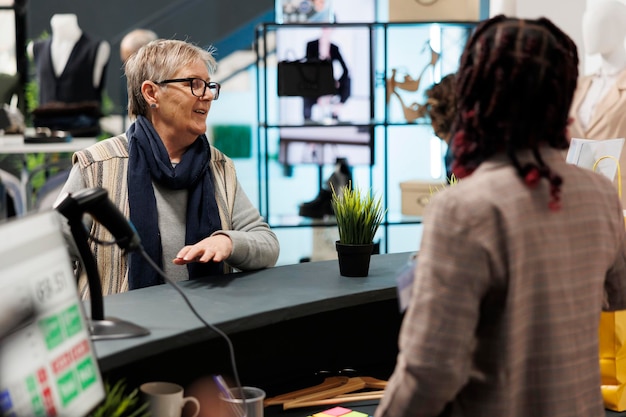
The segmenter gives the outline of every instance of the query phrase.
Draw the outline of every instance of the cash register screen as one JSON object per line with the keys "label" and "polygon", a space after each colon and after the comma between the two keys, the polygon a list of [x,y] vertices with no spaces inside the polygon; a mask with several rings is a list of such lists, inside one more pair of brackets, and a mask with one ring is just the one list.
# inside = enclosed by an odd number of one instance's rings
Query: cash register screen
{"label": "cash register screen", "polygon": [[91,342],[82,303],[79,298],[68,251],[61,230],[61,220],[58,213],[51,211],[29,215],[0,224],[0,319],[10,313],[13,317],[28,317],[22,324],[0,335],[0,416],[85,416],[103,400],[105,395],[103,383]]}

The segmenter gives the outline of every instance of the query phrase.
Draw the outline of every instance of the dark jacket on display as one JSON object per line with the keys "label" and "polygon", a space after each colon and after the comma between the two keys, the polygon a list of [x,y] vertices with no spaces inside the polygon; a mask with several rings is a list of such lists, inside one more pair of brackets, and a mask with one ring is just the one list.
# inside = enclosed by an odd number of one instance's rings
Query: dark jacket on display
{"label": "dark jacket on display", "polygon": [[51,39],[33,43],[33,51],[39,85],[39,106],[51,102],[76,103],[94,101],[101,102],[104,77],[98,82],[98,87],[94,87],[93,78],[93,72],[100,41],[93,39],[83,33],[73,49],[62,73],[57,77],[54,71],[51,53]]}
{"label": "dark jacket on display", "polygon": [[[338,81],[338,95],[340,95],[340,102],[344,104],[350,95],[350,81],[348,68],[341,54],[337,45],[330,43],[330,60],[333,61],[337,60],[341,66],[343,71]],[[308,60],[313,59],[319,59],[319,40],[315,40],[307,43],[306,50],[306,57]]]}

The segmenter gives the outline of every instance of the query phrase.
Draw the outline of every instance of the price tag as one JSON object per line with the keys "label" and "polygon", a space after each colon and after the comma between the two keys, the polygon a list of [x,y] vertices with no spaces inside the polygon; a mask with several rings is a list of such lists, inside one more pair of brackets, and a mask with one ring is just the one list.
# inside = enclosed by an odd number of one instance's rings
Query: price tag
{"label": "price tag", "polygon": [[414,279],[415,269],[417,265],[417,261],[418,253],[414,253],[398,272],[396,276],[397,288],[400,311],[404,312],[409,305],[411,296]]}

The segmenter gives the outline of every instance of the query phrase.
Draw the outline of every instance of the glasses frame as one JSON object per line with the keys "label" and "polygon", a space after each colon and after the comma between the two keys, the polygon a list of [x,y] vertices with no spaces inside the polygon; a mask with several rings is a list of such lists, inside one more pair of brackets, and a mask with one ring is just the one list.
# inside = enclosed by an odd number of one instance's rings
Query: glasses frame
{"label": "glasses frame", "polygon": [[[221,86],[218,82],[208,82],[200,78],[194,77],[184,78],[170,79],[159,81],[152,81],[157,85],[173,83],[184,82],[189,82],[190,89],[193,96],[200,98],[204,97],[207,89],[215,89],[217,93],[212,93],[213,97],[212,100],[216,100],[219,98]],[[204,89],[202,95],[196,95],[192,85],[194,80],[198,80],[204,82]]]}

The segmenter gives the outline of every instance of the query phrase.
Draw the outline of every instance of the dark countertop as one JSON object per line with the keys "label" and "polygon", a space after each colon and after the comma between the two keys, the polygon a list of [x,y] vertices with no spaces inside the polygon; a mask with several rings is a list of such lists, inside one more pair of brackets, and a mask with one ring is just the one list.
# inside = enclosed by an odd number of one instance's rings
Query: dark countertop
{"label": "dark countertop", "polygon": [[[301,319],[309,325],[329,311],[332,318],[345,314],[341,310],[351,307],[378,308],[381,301],[387,306],[386,318],[399,319],[389,312],[395,309],[397,296],[395,276],[409,258],[410,253],[372,255],[369,276],[364,278],[351,278],[339,276],[337,260],[290,265],[222,277],[180,282],[181,288],[204,319],[235,339],[235,343],[244,341],[248,342],[249,336],[237,341],[237,334],[252,333],[257,339],[262,336],[255,330],[294,321],[299,328]],[[149,357],[176,356],[188,346],[219,338],[218,334],[209,330],[194,316],[178,292],[167,284],[105,297],[105,316],[121,318],[147,328],[152,332],[148,336],[124,339],[98,341],[94,343],[102,373],[124,368]],[[297,409],[286,412],[277,407],[270,407],[265,412],[271,416],[304,416],[324,408]],[[344,405],[373,416],[377,401]],[[606,417],[626,416],[626,414],[606,410]],[[276,338],[276,332],[267,337]],[[320,381],[311,380],[311,385]],[[277,332],[282,335],[282,328]],[[258,353],[264,355],[267,351]]]}
{"label": "dark countertop", "polygon": [[[368,278],[351,278],[340,276],[337,260],[288,265],[253,272],[241,273],[223,277],[180,282],[179,285],[201,316],[227,334],[237,333],[281,322],[348,307],[397,298],[395,278],[398,271],[409,258],[409,253],[372,255]],[[217,333],[209,331],[192,313],[178,292],[168,284],[105,297],[105,318],[113,317],[126,320],[149,329],[151,334],[147,336],[112,340],[99,340],[94,343],[101,370],[105,372],[130,364],[147,356],[165,353],[196,343],[219,337]]]}

